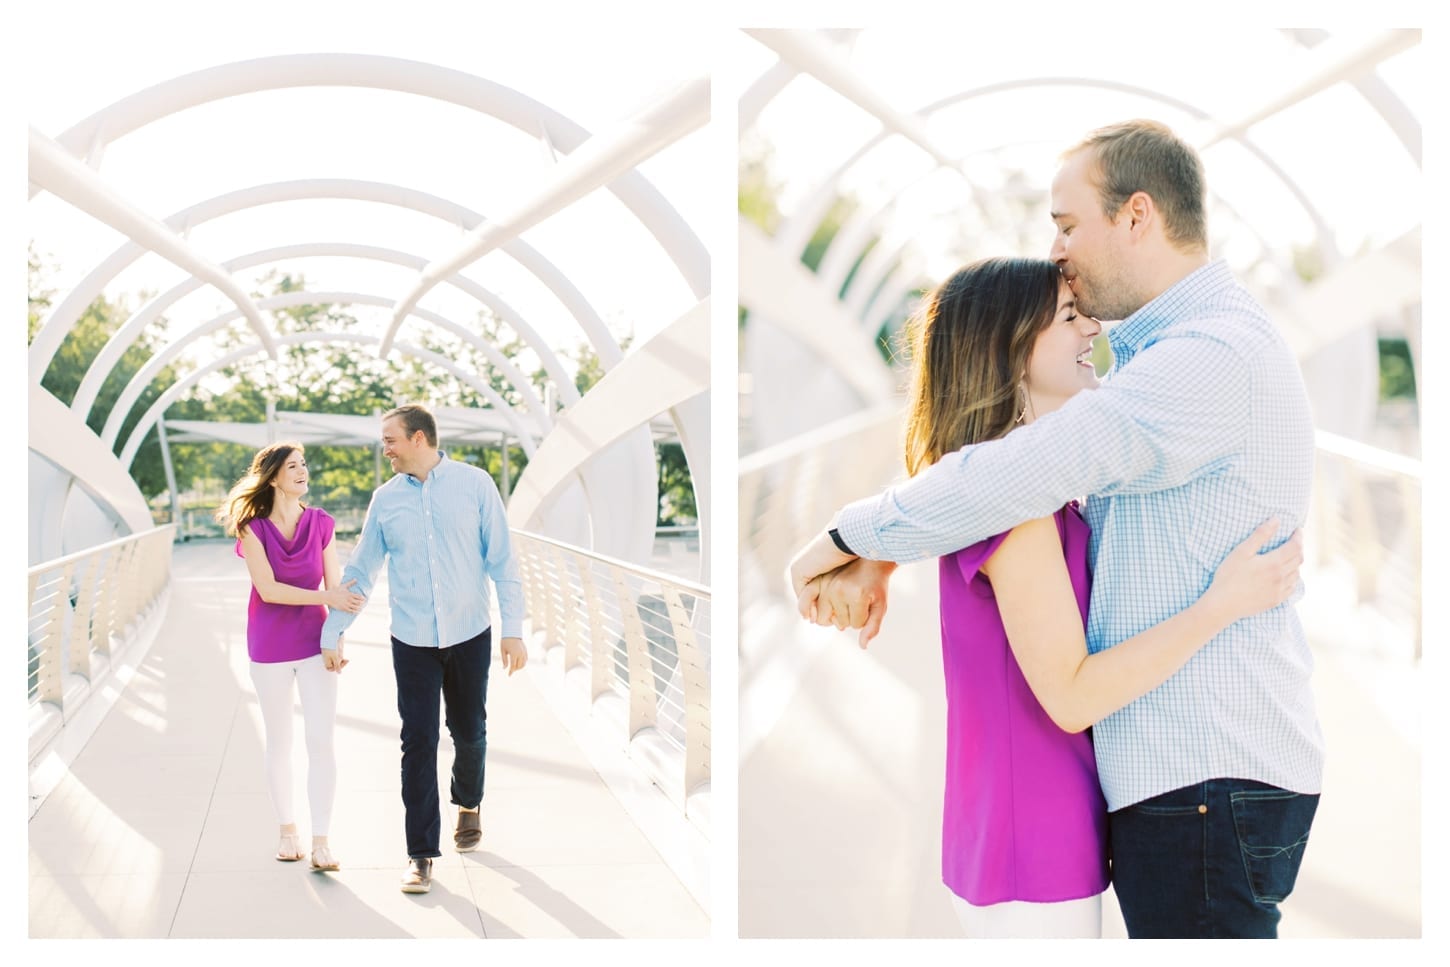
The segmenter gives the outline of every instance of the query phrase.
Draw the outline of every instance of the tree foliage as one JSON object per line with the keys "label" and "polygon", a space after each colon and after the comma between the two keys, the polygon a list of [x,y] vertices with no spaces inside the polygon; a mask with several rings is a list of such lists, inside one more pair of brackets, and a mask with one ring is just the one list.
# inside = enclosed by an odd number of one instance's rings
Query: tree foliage
{"label": "tree foliage", "polygon": [[[424,401],[435,407],[490,408],[490,395],[420,359],[395,353],[381,360],[368,342],[339,340],[282,346],[275,362],[260,352],[240,359],[203,378],[166,409],[167,419],[243,423],[264,422],[269,409],[364,416],[378,414],[403,402]],[[144,293],[134,298],[96,298],[66,335],[42,380],[42,386],[69,406],[98,355],[150,296]],[[372,447],[311,445],[307,450],[314,498],[328,506],[364,502],[375,485],[376,457]],[[201,502],[212,501],[245,472],[253,450],[238,443],[170,442],[178,491],[199,493]],[[431,326],[403,333],[403,338],[446,360],[463,373],[474,374],[511,408],[525,410],[524,392],[476,345],[459,335]],[[175,340],[171,323],[162,315],[142,331],[101,386],[86,422],[99,435],[125,389],[149,362]],[[523,373],[541,400],[551,379],[536,352],[506,323],[484,308],[470,328]],[[346,307],[329,304],[307,304],[271,310],[280,337],[305,333],[363,334],[366,330]],[[661,507],[669,522],[693,517],[694,500],[682,454],[660,455]],[[508,488],[503,479],[504,456],[499,445],[450,445],[450,457],[479,465],[509,490],[529,463],[521,445],[509,446]],[[32,243],[28,256],[28,337],[32,342],[53,303],[52,266]],[[126,416],[113,448],[118,455],[151,405],[197,365],[179,360],[157,372]],[[157,428],[150,428],[129,469],[148,501],[168,491]],[[240,321],[217,331],[192,354],[216,359],[258,342],[255,334]],[[576,365],[575,385],[583,394],[605,373],[594,348],[582,343],[557,354]],[[303,276],[274,271],[257,280],[254,299],[307,290]]]}

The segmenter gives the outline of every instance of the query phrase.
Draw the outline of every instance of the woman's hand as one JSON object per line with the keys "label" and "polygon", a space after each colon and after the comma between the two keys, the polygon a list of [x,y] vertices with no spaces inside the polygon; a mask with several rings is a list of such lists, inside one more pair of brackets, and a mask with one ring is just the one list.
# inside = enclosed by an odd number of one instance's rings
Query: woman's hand
{"label": "woman's hand", "polygon": [[349,662],[342,657],[342,640],[338,639],[338,649],[322,649],[321,653],[324,663],[325,670],[340,673]]}
{"label": "woman's hand", "polygon": [[861,629],[857,642],[864,649],[879,631],[886,609],[889,578],[898,566],[894,563],[859,558],[820,577],[816,624],[834,624],[838,630]]}
{"label": "woman's hand", "polygon": [[799,551],[790,563],[787,577],[791,595],[797,598],[799,612],[808,620],[815,620],[809,609],[814,603],[818,587],[812,584],[813,579],[855,559],[839,550],[826,532],[822,531],[809,543]]}
{"label": "woman's hand", "polygon": [[324,592],[326,606],[333,610],[355,613],[360,612],[366,603],[366,598],[354,590],[349,589],[356,587],[356,578],[337,588],[329,589]]}
{"label": "woman's hand", "polygon": [[1303,541],[1301,532],[1297,531],[1281,546],[1266,553],[1259,553],[1260,549],[1272,539],[1279,526],[1278,519],[1271,519],[1260,526],[1244,541],[1234,548],[1219,566],[1208,590],[1202,600],[1225,618],[1225,625],[1284,604],[1297,587],[1300,567],[1303,561]]}

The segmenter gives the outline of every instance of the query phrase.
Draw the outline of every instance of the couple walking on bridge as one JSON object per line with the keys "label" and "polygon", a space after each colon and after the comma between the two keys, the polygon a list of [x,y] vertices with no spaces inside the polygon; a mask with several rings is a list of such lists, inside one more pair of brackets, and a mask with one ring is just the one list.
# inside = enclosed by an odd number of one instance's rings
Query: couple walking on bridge
{"label": "couple walking on bridge", "polygon": [[440,856],[441,821],[437,767],[440,697],[455,750],[449,798],[459,808],[453,842],[460,853],[476,849],[483,836],[479,811],[483,794],[486,745],[486,693],[492,654],[488,579],[497,590],[501,624],[500,655],[510,676],[528,661],[522,638],[522,591],[500,494],[488,472],[450,459],[439,447],[436,420],[425,407],[410,403],[382,415],[381,446],[396,475],[374,492],[358,541],[346,567],[340,566],[334,545],[334,519],[319,507],[303,505],[310,481],[301,443],[277,442],[259,451],[216,515],[237,541],[253,584],[248,607],[248,650],[251,674],[263,714],[269,791],[280,827],[278,861],[303,859],[291,788],[292,695],[295,686],[303,708],[312,839],[309,868],[320,873],[340,868],[327,838],[336,785],[333,733],[339,677],[346,664],[343,635],[370,597],[378,570],[387,559],[391,639],[402,747],[401,779],[408,864],[400,885],[405,893],[429,892],[433,858]]}

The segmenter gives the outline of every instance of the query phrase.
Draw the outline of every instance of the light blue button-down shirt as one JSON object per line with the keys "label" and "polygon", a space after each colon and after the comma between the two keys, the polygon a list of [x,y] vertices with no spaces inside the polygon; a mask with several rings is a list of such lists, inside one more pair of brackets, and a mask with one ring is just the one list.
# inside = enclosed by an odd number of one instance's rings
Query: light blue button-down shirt
{"label": "light blue button-down shirt", "polygon": [[[845,543],[863,557],[903,562],[945,554],[1055,511],[1070,499],[1085,494],[1094,576],[1087,628],[1088,650],[1098,653],[1182,611],[1201,596],[1227,553],[1270,516],[1281,519],[1277,545],[1301,525],[1307,513],[1314,457],[1312,416],[1296,361],[1265,312],[1219,261],[1193,272],[1109,332],[1115,368],[1098,389],[1079,393],[1059,409],[997,441],[966,447],[884,494],[850,504],[835,522]],[[1164,684],[1093,726],[1100,778],[1111,810],[1206,779],[1228,777],[1253,779],[1302,793],[1319,793],[1324,752],[1310,687],[1312,659],[1294,604],[1298,590],[1288,604],[1236,623],[1215,638]]]}
{"label": "light blue button-down shirt", "polygon": [[[370,597],[378,570],[387,558],[392,636],[410,645],[422,647],[447,647],[472,639],[490,626],[489,578],[497,589],[503,637],[520,637],[523,612],[522,591],[502,500],[490,475],[481,469],[451,460],[440,450],[441,459],[423,481],[401,472],[375,490],[356,546],[342,574],[342,584],[356,578],[359,592]],[[322,648],[332,648],[356,616],[332,609],[322,628]]]}

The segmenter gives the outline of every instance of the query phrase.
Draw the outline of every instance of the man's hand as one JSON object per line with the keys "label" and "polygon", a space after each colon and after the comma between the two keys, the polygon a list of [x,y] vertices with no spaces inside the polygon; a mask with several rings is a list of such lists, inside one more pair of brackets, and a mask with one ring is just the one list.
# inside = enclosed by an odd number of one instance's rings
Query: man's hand
{"label": "man's hand", "polygon": [[814,612],[814,601],[819,589],[818,584],[811,584],[812,579],[856,559],[840,551],[827,533],[822,532],[796,554],[790,565],[788,573],[792,596],[797,597],[802,616],[810,620],[816,620]]}
{"label": "man's hand", "polygon": [[528,659],[527,651],[521,638],[513,637],[505,637],[500,640],[500,653],[505,668],[509,676],[524,666]]}
{"label": "man's hand", "polygon": [[322,648],[321,652],[326,670],[340,673],[350,661],[343,657],[343,636],[339,635],[335,649]]}
{"label": "man's hand", "polygon": [[834,624],[840,631],[849,627],[862,630],[857,642],[864,649],[879,632],[886,610],[889,578],[898,566],[892,562],[856,559],[820,578],[819,587],[816,624]]}

